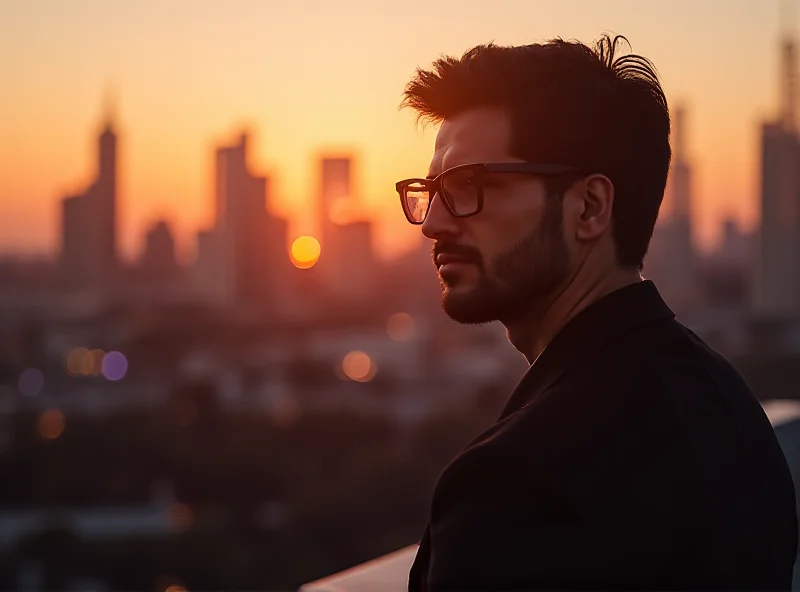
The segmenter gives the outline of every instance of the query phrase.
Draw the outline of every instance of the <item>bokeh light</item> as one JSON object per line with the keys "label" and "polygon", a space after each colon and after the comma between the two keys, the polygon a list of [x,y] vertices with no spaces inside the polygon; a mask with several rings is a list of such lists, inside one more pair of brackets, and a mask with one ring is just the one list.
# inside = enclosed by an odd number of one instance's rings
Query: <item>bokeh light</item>
{"label": "bokeh light", "polygon": [[85,347],[74,347],[69,350],[66,359],[66,368],[68,375],[77,376],[82,374],[83,360],[88,351]]}
{"label": "bokeh light", "polygon": [[317,262],[321,252],[321,246],[317,239],[311,236],[302,236],[294,240],[291,249],[291,259],[296,268],[307,269],[313,267]]}
{"label": "bokeh light", "polygon": [[98,376],[102,375],[102,371],[103,363],[106,354],[103,350],[97,349],[91,350],[92,362],[92,370],[91,375]]}
{"label": "bokeh light", "polygon": [[125,377],[128,369],[128,363],[126,358],[121,352],[115,351],[110,351],[102,358],[102,373],[105,378],[111,381],[118,381]]}
{"label": "bokeh light", "polygon": [[348,353],[344,358],[342,364],[342,370],[345,376],[351,380],[359,382],[369,382],[374,376],[377,369],[375,364],[368,354],[362,351],[356,350]]}
{"label": "bokeh light", "polygon": [[[99,376],[104,375],[104,370],[106,363],[107,353],[101,349],[96,349],[90,350],[84,347],[73,347],[68,352],[65,361],[66,371],[71,376]],[[112,360],[112,365],[115,361],[116,360]]]}
{"label": "bokeh light", "polygon": [[18,387],[19,391],[22,395],[30,397],[38,395],[42,391],[44,384],[44,377],[41,371],[35,368],[28,368],[21,373],[18,380]]}
{"label": "bokeh light", "polygon": [[414,320],[409,314],[400,312],[392,315],[388,319],[386,328],[388,336],[395,341],[404,341],[409,339],[414,336],[415,326]]}
{"label": "bokeh light", "polygon": [[183,586],[177,578],[168,574],[162,574],[156,579],[154,588],[155,592],[187,592],[187,588]]}
{"label": "bokeh light", "polygon": [[38,430],[41,437],[46,440],[55,440],[62,434],[65,428],[65,421],[63,413],[58,409],[53,408],[45,410],[39,417],[38,422]]}
{"label": "bokeh light", "polygon": [[90,350],[85,350],[82,356],[80,364],[80,374],[85,376],[89,376],[93,375],[94,371],[94,363],[95,359],[93,354]]}

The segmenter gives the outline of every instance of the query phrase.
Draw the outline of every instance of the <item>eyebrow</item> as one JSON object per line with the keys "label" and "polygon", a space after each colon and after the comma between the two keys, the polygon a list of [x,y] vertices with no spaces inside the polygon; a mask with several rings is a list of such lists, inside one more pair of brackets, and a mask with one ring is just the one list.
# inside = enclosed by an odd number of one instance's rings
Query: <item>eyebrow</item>
{"label": "eyebrow", "polygon": [[434,171],[435,169],[433,165],[430,165],[426,179],[433,180],[437,175]]}

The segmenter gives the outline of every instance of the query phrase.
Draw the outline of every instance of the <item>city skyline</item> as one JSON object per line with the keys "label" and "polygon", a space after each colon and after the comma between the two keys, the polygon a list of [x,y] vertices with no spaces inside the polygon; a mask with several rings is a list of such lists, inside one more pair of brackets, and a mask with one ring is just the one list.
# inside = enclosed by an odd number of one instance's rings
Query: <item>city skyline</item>
{"label": "city skyline", "polygon": [[[128,258],[140,251],[145,229],[159,218],[173,221],[180,252],[185,255],[197,231],[211,223],[212,165],[209,149],[243,124],[254,132],[254,165],[273,179],[275,214],[291,218],[290,237],[315,233],[314,212],[317,158],[327,152],[355,154],[354,189],[369,218],[378,223],[376,249],[382,254],[404,250],[419,240],[419,230],[406,226],[396,202],[393,181],[426,169],[436,128],[414,128],[412,114],[397,112],[402,87],[417,66],[426,66],[441,52],[457,54],[479,42],[526,43],[558,35],[590,42],[606,29],[629,36],[633,51],[651,58],[659,69],[671,107],[684,102],[692,113],[691,154],[697,176],[695,217],[700,244],[706,247],[730,214],[750,228],[758,218],[759,125],[778,111],[778,4],[741,1],[727,3],[725,13],[680,1],[669,12],[621,1],[576,11],[574,3],[557,4],[509,2],[490,19],[481,19],[479,7],[458,5],[459,26],[438,36],[393,46],[415,14],[414,3],[381,11],[362,2],[345,2],[335,15],[321,4],[316,11],[261,3],[238,3],[236,14],[218,10],[222,5],[173,2],[158,9],[153,2],[111,9],[101,3],[77,2],[67,11],[55,3],[35,2],[0,7],[0,28],[7,43],[9,95],[0,100],[0,110],[8,119],[6,140],[0,148],[0,251],[19,250],[55,253],[58,243],[56,202],[88,181],[92,164],[91,142],[100,121],[108,85],[116,93],[117,126],[123,147],[120,157],[120,251]],[[310,48],[289,40],[281,30],[298,31],[293,22],[308,19],[306,30],[318,41]],[[358,35],[322,27],[333,18],[361,23]],[[79,26],[87,32],[81,43],[53,50],[57,41]],[[457,9],[447,2],[415,13],[443,19]],[[675,44],[676,35],[693,37],[694,44]],[[202,44],[203,33],[215,32],[217,42]]]}

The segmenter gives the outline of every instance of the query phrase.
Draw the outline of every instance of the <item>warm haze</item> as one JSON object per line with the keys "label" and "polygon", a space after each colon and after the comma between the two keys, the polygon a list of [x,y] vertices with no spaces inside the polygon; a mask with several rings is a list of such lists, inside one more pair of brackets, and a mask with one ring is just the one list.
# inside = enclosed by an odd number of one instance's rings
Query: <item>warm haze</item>
{"label": "warm haze", "polygon": [[244,125],[253,130],[253,170],[272,176],[272,208],[292,218],[291,237],[314,232],[312,202],[317,190],[317,155],[328,150],[356,153],[355,187],[367,214],[379,221],[379,251],[390,254],[416,242],[419,232],[404,221],[393,186],[396,179],[425,174],[436,128],[416,129],[412,113],[397,112],[403,88],[417,66],[426,66],[442,53],[460,54],[477,43],[523,44],[558,36],[590,42],[604,32],[624,34],[635,51],[655,61],[672,108],[680,101],[688,106],[687,142],[696,178],[694,189],[699,236],[705,246],[712,242],[720,219],[731,214],[750,226],[757,221],[759,124],[777,112],[779,13],[777,2],[760,0],[642,2],[633,0],[511,0],[490,2],[469,0],[382,2],[360,0],[281,2],[274,0],[185,0],[121,2],[98,0],[0,0],[0,247],[0,251],[52,252],[57,248],[59,199],[88,181],[94,161],[94,137],[103,117],[108,89],[113,93],[120,144],[120,233],[124,255],[136,254],[145,224],[164,215],[174,222],[183,250],[190,250],[193,233],[211,220],[213,147],[230,141]]}

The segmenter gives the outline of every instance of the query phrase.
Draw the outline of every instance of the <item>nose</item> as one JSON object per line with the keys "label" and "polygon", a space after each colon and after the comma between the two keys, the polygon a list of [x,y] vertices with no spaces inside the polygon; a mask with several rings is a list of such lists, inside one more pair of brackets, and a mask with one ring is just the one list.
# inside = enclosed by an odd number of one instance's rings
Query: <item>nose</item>
{"label": "nose", "polygon": [[429,239],[438,240],[444,237],[457,235],[459,232],[459,227],[457,219],[451,215],[447,208],[444,204],[440,195],[436,193],[431,201],[427,215],[422,225],[422,234]]}

